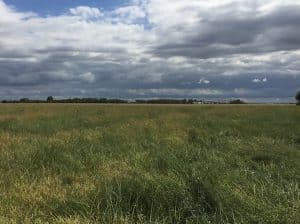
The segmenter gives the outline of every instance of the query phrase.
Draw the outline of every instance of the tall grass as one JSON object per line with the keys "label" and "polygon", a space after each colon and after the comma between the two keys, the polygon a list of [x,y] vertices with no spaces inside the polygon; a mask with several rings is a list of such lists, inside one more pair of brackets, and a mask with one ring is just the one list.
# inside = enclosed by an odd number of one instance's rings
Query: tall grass
{"label": "tall grass", "polygon": [[115,105],[25,105],[0,105],[0,223],[299,223],[300,199],[299,181],[300,173],[300,137],[300,108],[293,106],[169,106]]}

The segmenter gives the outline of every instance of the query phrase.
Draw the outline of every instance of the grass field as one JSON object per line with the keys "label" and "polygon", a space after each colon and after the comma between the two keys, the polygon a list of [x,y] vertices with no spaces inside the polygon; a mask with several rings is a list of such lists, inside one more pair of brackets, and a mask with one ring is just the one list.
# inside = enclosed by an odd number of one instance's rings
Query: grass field
{"label": "grass field", "polygon": [[300,223],[300,107],[292,106],[209,106],[103,105],[25,104],[9,105],[1,104],[0,109],[0,223],[169,223]]}

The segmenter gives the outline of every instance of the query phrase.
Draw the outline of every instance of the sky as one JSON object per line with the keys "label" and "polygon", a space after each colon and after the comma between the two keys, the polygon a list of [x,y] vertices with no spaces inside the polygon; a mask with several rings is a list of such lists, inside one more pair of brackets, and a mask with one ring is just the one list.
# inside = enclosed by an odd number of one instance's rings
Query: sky
{"label": "sky", "polygon": [[250,102],[294,102],[294,96],[300,88],[300,1],[290,0],[210,0],[129,0],[103,1],[81,0],[54,0],[50,1],[30,0],[0,0],[0,99],[17,99],[23,97],[42,99],[50,95],[56,98],[77,97],[100,97],[133,99],[156,98],[243,99]]}

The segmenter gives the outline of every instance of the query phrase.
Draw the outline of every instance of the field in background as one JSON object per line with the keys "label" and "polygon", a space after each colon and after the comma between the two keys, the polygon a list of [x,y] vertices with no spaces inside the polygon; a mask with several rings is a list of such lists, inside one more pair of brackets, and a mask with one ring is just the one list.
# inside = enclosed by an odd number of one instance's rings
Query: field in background
{"label": "field in background", "polygon": [[4,105],[0,106],[0,223],[200,223],[300,223],[300,212],[300,107],[292,106],[183,106],[170,105],[166,106],[146,105],[60,105],[56,104]]}

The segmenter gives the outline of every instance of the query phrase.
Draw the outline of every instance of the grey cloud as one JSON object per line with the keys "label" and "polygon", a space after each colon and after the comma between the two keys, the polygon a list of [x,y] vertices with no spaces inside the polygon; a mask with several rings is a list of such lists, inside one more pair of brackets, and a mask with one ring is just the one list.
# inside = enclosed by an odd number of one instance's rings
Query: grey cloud
{"label": "grey cloud", "polygon": [[[241,15],[236,13],[236,8],[232,3],[220,9],[221,13],[216,9],[213,13],[205,11],[197,13],[199,17],[198,22],[188,27],[182,27],[182,34],[179,38],[174,38],[157,45],[152,52],[160,56],[166,57],[179,56],[199,58],[204,58],[223,57],[234,54],[250,54],[264,53],[278,51],[283,51],[298,50],[300,47],[300,39],[298,38],[300,34],[300,6],[296,5],[292,5],[279,8],[266,14],[259,12],[254,8],[251,13]],[[178,25],[163,31],[170,34],[178,32]],[[206,19],[201,19],[204,13]]]}

